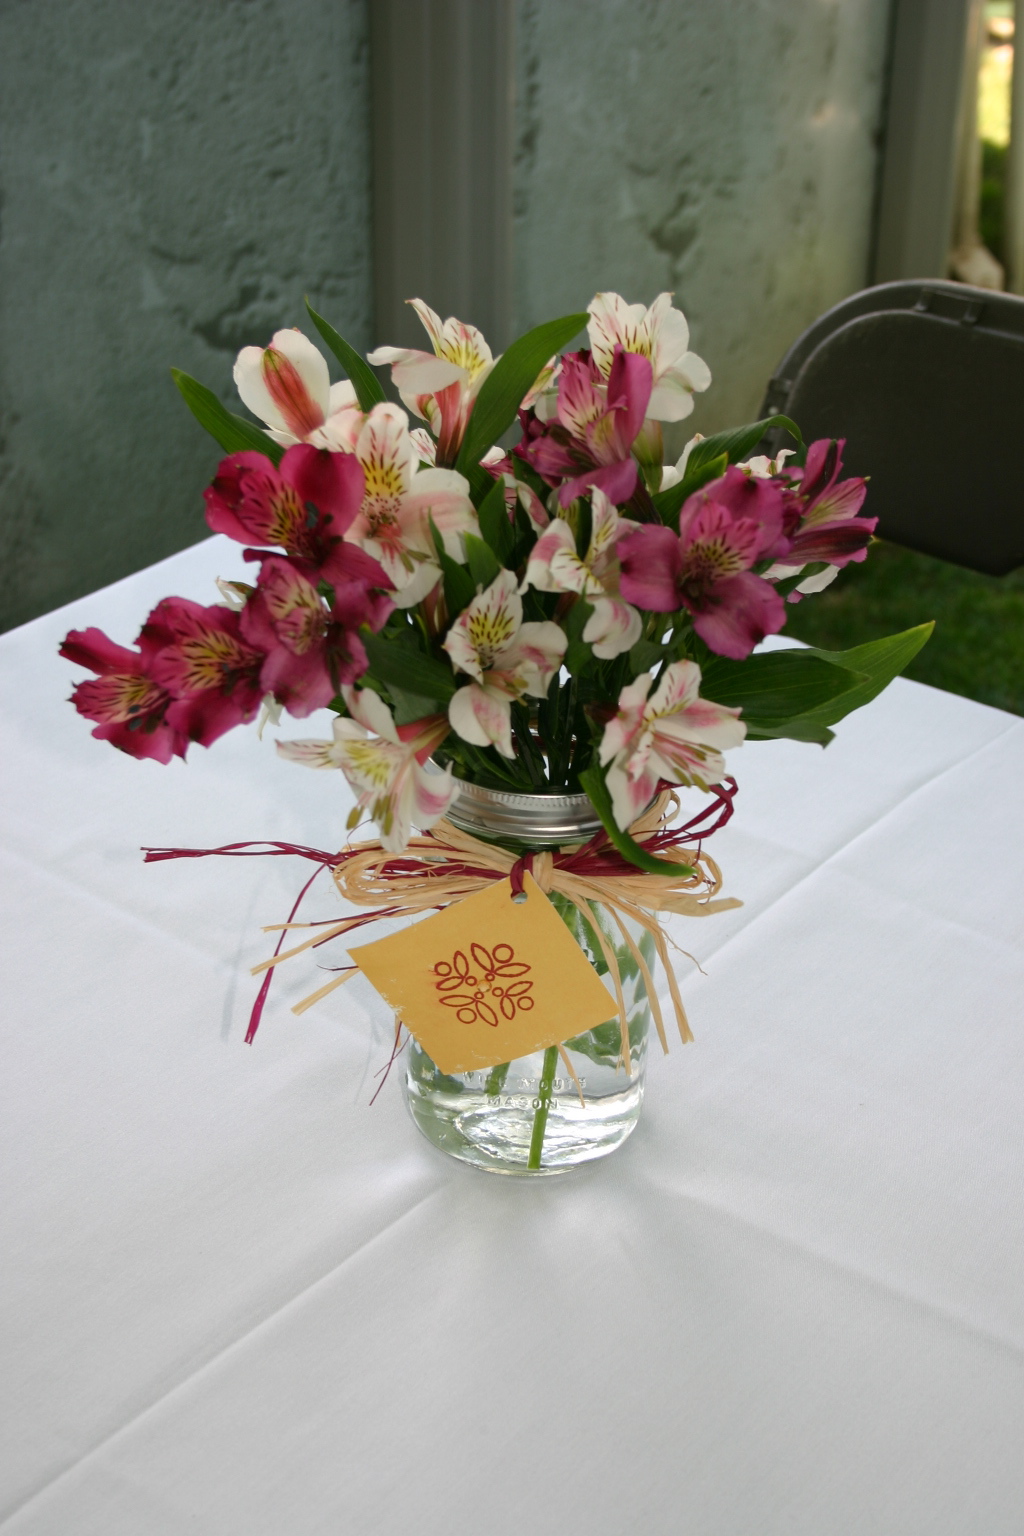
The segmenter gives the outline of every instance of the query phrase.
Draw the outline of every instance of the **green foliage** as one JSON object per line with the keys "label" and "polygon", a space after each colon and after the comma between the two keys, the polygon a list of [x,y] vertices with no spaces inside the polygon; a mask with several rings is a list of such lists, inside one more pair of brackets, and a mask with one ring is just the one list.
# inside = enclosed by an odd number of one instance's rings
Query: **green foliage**
{"label": "green foliage", "polygon": [[724,474],[729,465],[727,455],[723,453],[717,457],[704,461],[694,468],[688,463],[686,472],[682,480],[666,490],[655,493],[652,499],[661,522],[677,531],[682,506],[687,498],[708,483]]}
{"label": "green foliage", "polygon": [[866,563],[847,566],[828,589],[792,607],[787,628],[792,636],[833,651],[853,647],[878,634],[904,629],[925,615],[937,621],[933,638],[905,668],[906,677],[1024,716],[1024,569],[999,578],[985,575],[881,541],[875,541]]}
{"label": "green foliage", "polygon": [[787,430],[793,437],[802,453],[804,446],[799,429],[789,417],[777,414],[757,422],[718,433],[704,439],[691,450],[683,479],[674,486],[655,495],[653,500],[661,521],[672,528],[678,528],[679,512],[686,499],[705,484],[723,474],[728,465],[744,461],[751,456],[767,432],[779,428]]}
{"label": "green foliage", "polygon": [[229,411],[209,389],[184,372],[172,368],[171,373],[176,385],[196,419],[227,453],[255,451],[263,454],[277,466],[285,450],[253,423]]}
{"label": "green foliage", "polygon": [[344,340],[336,330],[313,309],[307,297],[305,302],[308,313],[321,336],[333,353],[353,385],[361,410],[366,414],[377,404],[386,401],[385,392],[377,376],[361,355]]}
{"label": "green foliage", "polygon": [[375,635],[365,626],[359,633],[367,652],[370,669],[374,676],[389,687],[395,685],[402,690],[443,707],[454,694],[456,686],[450,665],[434,659],[398,637]]}
{"label": "green foliage", "polygon": [[494,481],[479,506],[478,517],[482,536],[502,565],[510,566],[516,541],[515,533],[505,500],[503,480]]}
{"label": "green foliage", "polygon": [[998,144],[988,140],[982,140],[982,175],[981,180],[979,230],[982,242],[1000,262],[1005,262],[1004,241],[1006,169],[1008,157],[1008,145]]}
{"label": "green foliage", "polygon": [[486,589],[500,575],[502,567],[490,545],[471,533],[465,533],[464,538],[468,566],[473,581],[481,588]]}
{"label": "green foliage", "polygon": [[740,707],[751,738],[796,735],[796,739],[826,742],[830,737],[826,730],[829,721],[808,721],[809,713],[846,695],[869,680],[866,672],[852,671],[837,658],[825,659],[800,648],[754,655],[741,662],[715,656],[702,667],[701,695],[728,707]]}
{"label": "green foliage", "polygon": [[629,663],[631,671],[636,675],[650,671],[657,663],[665,659],[666,651],[664,646],[642,639],[633,645],[629,652]]}
{"label": "green foliage", "polygon": [[670,874],[681,877],[694,872],[687,867],[655,856],[649,853],[626,832],[619,828],[613,815],[611,799],[601,769],[595,764],[579,774],[580,784],[591,800],[613,845],[627,860],[638,868],[646,871],[663,875]]}
{"label": "green foliage", "polygon": [[522,400],[530,390],[546,362],[586,326],[589,317],[584,313],[571,315],[538,326],[513,343],[493,367],[478,394],[456,465],[457,469],[468,476],[471,469],[479,466],[479,460],[513,423]]}
{"label": "green foliage", "polygon": [[863,680],[849,692],[835,698],[804,715],[804,721],[830,726],[852,711],[870,702],[908,665],[930,638],[934,628],[933,620],[898,634],[878,639],[842,652],[831,652],[815,649],[804,653],[844,667],[863,676]]}
{"label": "green foliage", "polygon": [[757,422],[709,436],[694,446],[686,468],[697,467],[725,452],[730,464],[744,461],[750,457],[768,431],[776,429],[786,429],[802,451],[804,446],[800,430],[794,421],[784,415],[776,414]]}

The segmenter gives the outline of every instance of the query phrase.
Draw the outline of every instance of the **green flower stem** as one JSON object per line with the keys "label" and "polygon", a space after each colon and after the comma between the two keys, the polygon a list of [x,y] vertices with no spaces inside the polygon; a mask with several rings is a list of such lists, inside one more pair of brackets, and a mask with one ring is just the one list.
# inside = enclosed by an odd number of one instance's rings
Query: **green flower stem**
{"label": "green flower stem", "polygon": [[485,1087],[486,1096],[495,1097],[501,1094],[509,1071],[511,1063],[507,1062],[492,1068],[488,1076]]}
{"label": "green flower stem", "polygon": [[540,1170],[543,1141],[553,1095],[553,1084],[558,1058],[558,1048],[556,1044],[545,1051],[539,1093],[540,1104],[535,1113],[528,1161],[527,1166],[529,1170]]}

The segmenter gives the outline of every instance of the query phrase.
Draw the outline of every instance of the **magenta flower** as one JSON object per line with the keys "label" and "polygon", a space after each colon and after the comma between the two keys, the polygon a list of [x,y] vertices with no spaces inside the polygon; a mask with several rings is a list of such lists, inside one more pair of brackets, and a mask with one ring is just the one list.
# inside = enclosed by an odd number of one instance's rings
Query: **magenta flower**
{"label": "magenta flower", "polygon": [[151,758],[166,765],[174,755],[184,757],[189,738],[166,720],[172,695],[150,674],[154,651],[148,644],[134,651],[113,643],[98,627],[81,631],[70,631],[60,648],[60,655],[99,674],[74,686],[71,700],[80,714],[98,723],[92,734],[136,758]]}
{"label": "magenta flower", "polygon": [[617,348],[607,382],[588,351],[567,355],[563,360],[558,387],[557,419],[544,423],[529,414],[524,419],[524,438],[514,451],[535,469],[550,486],[559,486],[559,504],[566,506],[593,486],[599,486],[613,505],[628,502],[637,485],[637,465],[630,452],[645,419],[652,386],[652,368],[649,358]]}
{"label": "magenta flower", "polygon": [[765,635],[779,631],[785,622],[785,603],[769,582],[751,569],[756,563],[788,553],[789,543],[783,531],[784,501],[782,488],[773,481],[751,478],[733,465],[724,477],[695,493],[682,505],[679,536],[666,527],[643,526],[617,544],[621,567],[620,592],[625,600],[653,612],[673,612],[685,607],[691,614],[695,631],[713,651],[735,659],[744,659]]}
{"label": "magenta flower", "polygon": [[154,652],[150,670],[155,681],[171,695],[172,701],[167,711],[167,723],[189,740],[208,746],[232,727],[255,718],[264,690],[259,679],[265,655],[241,634],[241,614],[221,605],[206,607],[178,596],[162,600],[148,617],[140,636],[140,644]]}
{"label": "magenta flower", "polygon": [[[861,519],[856,516],[866,496],[866,482],[858,477],[839,481],[845,440],[822,439],[810,444],[804,468],[774,469],[776,480],[785,487],[785,523],[788,540],[785,552],[764,574],[772,582],[799,576],[807,564],[825,566],[798,582],[786,601],[797,604],[803,596],[825,589],[847,563],[863,561],[878,519]],[[774,468],[765,460],[753,460],[748,467],[755,474],[771,474]]]}
{"label": "magenta flower", "polygon": [[357,631],[363,623],[378,631],[392,610],[394,604],[359,581],[334,584],[334,599],[330,608],[313,583],[290,561],[277,555],[263,559],[257,586],[240,616],[242,636],[261,654],[260,691],[270,694],[294,716],[303,718],[332,701],[344,685],[351,684],[365,672],[369,661]]}
{"label": "magenta flower", "polygon": [[825,562],[836,567],[865,560],[868,543],[877,523],[877,518],[862,519],[856,516],[865,499],[867,487],[864,478],[854,477],[839,481],[845,440],[821,439],[809,445],[804,470],[789,471],[791,478],[800,477],[793,496],[800,517],[785,563],[798,569],[808,563]]}
{"label": "magenta flower", "polygon": [[[304,444],[288,448],[276,470],[267,458],[258,452],[241,452],[223,460],[211,486],[204,493],[207,523],[214,530],[246,544],[275,545],[283,547],[299,568],[314,581],[323,579],[333,584],[357,579],[386,588],[389,580],[377,561],[343,537],[360,511],[365,489],[364,470],[354,453],[333,453]],[[263,551],[248,550],[246,558],[262,558]]]}

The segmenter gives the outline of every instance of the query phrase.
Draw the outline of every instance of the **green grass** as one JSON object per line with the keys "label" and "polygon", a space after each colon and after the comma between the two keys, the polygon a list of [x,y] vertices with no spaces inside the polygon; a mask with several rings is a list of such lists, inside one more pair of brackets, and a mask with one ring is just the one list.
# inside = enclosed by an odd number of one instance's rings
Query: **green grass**
{"label": "green grass", "polygon": [[932,638],[907,669],[908,677],[1024,716],[1024,569],[1002,578],[989,577],[879,541],[873,545],[864,564],[847,566],[826,591],[807,597],[791,608],[786,633],[827,649],[844,649],[934,618],[937,624]]}

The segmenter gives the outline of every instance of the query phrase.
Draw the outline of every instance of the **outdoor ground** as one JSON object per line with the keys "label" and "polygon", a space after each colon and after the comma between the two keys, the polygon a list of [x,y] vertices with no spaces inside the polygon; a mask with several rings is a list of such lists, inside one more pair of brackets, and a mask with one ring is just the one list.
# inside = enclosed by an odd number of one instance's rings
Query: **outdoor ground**
{"label": "outdoor ground", "polygon": [[865,564],[848,566],[827,591],[805,599],[792,610],[786,633],[828,649],[843,649],[930,619],[937,621],[933,637],[907,670],[908,677],[1024,716],[1024,569],[1003,578],[988,577],[878,541],[870,550]]}

